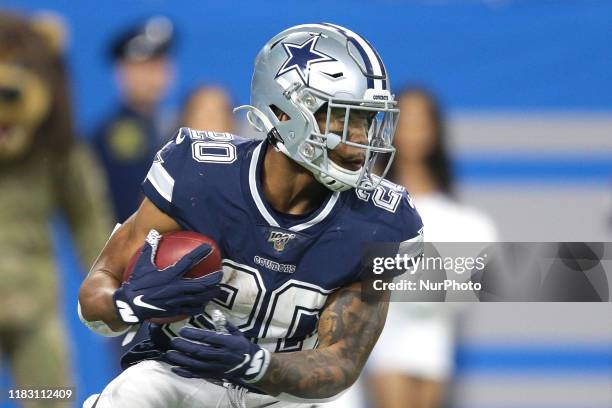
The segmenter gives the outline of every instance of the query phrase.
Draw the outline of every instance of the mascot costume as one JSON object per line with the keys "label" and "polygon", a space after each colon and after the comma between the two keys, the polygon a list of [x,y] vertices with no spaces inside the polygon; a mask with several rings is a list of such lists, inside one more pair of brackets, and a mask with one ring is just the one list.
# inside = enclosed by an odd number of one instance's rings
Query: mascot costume
{"label": "mascot costume", "polygon": [[[34,23],[19,16],[0,12],[0,358],[10,369],[16,388],[46,388],[72,385],[69,370],[68,346],[61,313],[62,305],[58,300],[59,285],[49,228],[49,220],[57,211],[64,215],[77,246],[82,264],[90,265],[107,238],[111,221],[104,181],[89,152],[74,140],[66,74],[61,53],[55,41]],[[55,404],[43,401],[22,401],[25,407],[67,406],[65,402]]]}

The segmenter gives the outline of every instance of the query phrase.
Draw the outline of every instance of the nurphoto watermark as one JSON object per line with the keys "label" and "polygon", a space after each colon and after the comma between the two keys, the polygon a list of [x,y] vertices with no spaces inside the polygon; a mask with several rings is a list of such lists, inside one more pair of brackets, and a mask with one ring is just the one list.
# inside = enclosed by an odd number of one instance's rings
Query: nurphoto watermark
{"label": "nurphoto watermark", "polygon": [[555,302],[609,302],[612,291],[612,243],[527,243],[506,242],[502,243],[426,243],[418,251],[413,247],[402,247],[400,243],[369,244],[365,246],[362,259],[365,297],[380,296],[380,292],[391,292],[391,301],[420,302],[477,302],[506,301]]}

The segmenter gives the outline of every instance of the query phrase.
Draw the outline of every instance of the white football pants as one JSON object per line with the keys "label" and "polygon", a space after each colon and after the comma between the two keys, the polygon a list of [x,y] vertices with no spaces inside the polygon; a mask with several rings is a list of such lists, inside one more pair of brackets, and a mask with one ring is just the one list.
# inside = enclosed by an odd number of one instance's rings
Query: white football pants
{"label": "white football pants", "polygon": [[101,394],[97,396],[92,396],[84,403],[83,408],[262,408],[266,407],[275,408],[302,408],[313,407],[312,403],[300,403],[281,401],[271,396],[254,393],[214,384],[204,380],[183,378],[171,372],[171,366],[163,362],[151,360],[145,360],[128,368],[105,387]]}

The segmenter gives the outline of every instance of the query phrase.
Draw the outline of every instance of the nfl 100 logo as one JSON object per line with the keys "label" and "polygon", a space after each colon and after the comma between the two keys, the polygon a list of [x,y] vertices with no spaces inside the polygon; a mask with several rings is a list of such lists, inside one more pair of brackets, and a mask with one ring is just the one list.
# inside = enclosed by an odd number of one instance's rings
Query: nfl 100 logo
{"label": "nfl 100 logo", "polygon": [[268,238],[268,242],[272,243],[274,249],[278,252],[282,252],[285,248],[287,243],[296,237],[296,234],[292,233],[283,232],[277,231],[270,231],[270,234]]}

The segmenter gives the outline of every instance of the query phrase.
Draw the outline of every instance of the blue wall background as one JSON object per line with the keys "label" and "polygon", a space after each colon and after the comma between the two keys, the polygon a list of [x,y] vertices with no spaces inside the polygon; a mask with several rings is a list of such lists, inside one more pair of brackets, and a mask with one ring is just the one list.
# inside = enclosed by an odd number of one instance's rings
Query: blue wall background
{"label": "blue wall background", "polygon": [[575,111],[612,110],[612,23],[612,2],[591,0],[439,1],[311,0],[307,2],[277,1],[236,1],[230,2],[194,0],[115,0],[99,1],[2,0],[3,5],[21,10],[50,9],[66,15],[72,31],[69,53],[79,122],[83,130],[89,130],[111,106],[115,95],[111,68],[105,53],[108,42],[117,31],[146,16],[156,13],[166,14],[176,21],[181,44],[176,49],[179,84],[167,102],[172,105],[191,87],[203,81],[217,82],[229,88],[239,104],[248,101],[252,62],[259,49],[271,36],[289,26],[300,23],[328,21],[347,26],[367,37],[381,53],[395,85],[415,80],[433,87],[452,110],[570,110]]}

